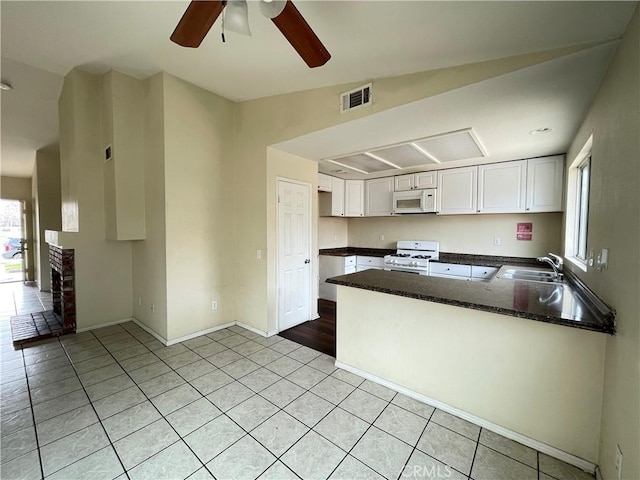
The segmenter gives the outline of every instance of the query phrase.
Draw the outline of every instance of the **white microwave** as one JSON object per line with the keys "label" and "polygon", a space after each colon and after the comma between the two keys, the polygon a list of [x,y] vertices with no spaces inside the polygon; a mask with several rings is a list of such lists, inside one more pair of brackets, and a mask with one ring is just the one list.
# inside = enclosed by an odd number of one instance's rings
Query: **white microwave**
{"label": "white microwave", "polygon": [[423,190],[416,190],[396,192],[393,193],[393,213],[396,214],[419,213],[436,213],[436,189],[425,189]]}

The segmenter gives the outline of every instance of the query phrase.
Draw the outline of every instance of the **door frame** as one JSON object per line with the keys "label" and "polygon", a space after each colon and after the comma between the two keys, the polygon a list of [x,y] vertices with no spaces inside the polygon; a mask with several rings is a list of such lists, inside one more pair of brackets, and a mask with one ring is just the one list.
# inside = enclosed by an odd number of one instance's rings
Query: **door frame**
{"label": "door frame", "polygon": [[280,176],[276,176],[275,199],[275,227],[275,255],[276,259],[275,263],[276,269],[276,298],[275,307],[276,329],[277,333],[281,332],[280,311],[280,293],[281,281],[280,277],[281,269],[281,261],[279,248],[280,228],[280,213],[279,190],[280,182],[284,182],[307,187],[309,196],[308,209],[309,220],[308,225],[308,245],[310,262],[309,267],[309,296],[308,300],[309,312],[309,321],[313,316],[312,312],[313,292],[313,273],[315,262],[312,252],[313,242],[312,233],[313,235],[313,228],[312,215],[313,211],[311,193],[312,195],[312,184],[309,182],[302,181]]}

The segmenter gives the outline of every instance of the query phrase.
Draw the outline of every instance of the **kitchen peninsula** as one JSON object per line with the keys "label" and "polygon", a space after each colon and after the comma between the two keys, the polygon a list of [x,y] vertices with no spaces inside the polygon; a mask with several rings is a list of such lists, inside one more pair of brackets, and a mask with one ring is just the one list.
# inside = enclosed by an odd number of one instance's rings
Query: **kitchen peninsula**
{"label": "kitchen peninsula", "polygon": [[585,299],[584,293],[564,285],[517,281],[495,278],[488,282],[471,282],[380,270],[368,270],[333,278],[327,281],[338,286],[337,343],[336,365],[381,383],[528,445],[589,469],[597,460],[601,407],[606,333],[613,333],[613,313],[602,313]]}

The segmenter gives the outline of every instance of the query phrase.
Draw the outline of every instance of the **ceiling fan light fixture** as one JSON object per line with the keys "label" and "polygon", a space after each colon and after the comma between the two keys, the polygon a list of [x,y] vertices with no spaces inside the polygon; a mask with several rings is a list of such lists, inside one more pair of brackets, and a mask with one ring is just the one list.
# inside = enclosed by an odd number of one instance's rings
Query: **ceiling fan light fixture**
{"label": "ceiling fan light fixture", "polygon": [[287,0],[261,0],[259,3],[259,7],[262,14],[269,19],[273,19],[279,16],[282,12],[286,6]]}
{"label": "ceiling fan light fixture", "polygon": [[248,8],[246,0],[228,0],[224,12],[224,28],[230,31],[248,36],[251,36],[248,18]]}

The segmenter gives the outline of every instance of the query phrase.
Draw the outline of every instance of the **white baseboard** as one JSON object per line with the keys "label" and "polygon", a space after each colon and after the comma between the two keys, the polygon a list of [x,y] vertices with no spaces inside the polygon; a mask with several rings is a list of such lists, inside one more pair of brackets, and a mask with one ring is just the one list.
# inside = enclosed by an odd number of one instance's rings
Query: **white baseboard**
{"label": "white baseboard", "polygon": [[233,323],[233,324],[241,327],[259,335],[266,338],[266,337],[270,336],[269,334],[262,331],[254,327],[248,325],[237,321]]}
{"label": "white baseboard", "polygon": [[262,336],[268,336],[264,332],[239,322],[230,322],[207,329],[192,333],[175,339],[169,340],[166,339],[133,317],[132,320],[143,329],[152,335],[162,343],[167,346],[169,346],[204,335],[236,325],[251,331]]}
{"label": "white baseboard", "polygon": [[129,318],[128,318],[117,320],[96,325],[88,327],[80,328],[76,328],[76,333],[81,333],[87,331],[94,330],[123,323],[130,322],[128,321],[133,321],[137,323],[135,319],[131,317]]}
{"label": "white baseboard", "polygon": [[335,366],[360,376],[373,382],[384,386],[407,396],[454,415],[522,444],[577,467],[589,473],[593,474],[596,469],[596,465],[588,461],[541,442],[499,425],[459,409],[455,407],[406,388],[372,374],[336,360]]}
{"label": "white baseboard", "polygon": [[144,330],[166,346],[167,346],[167,340],[159,334],[149,327],[144,324],[136,318],[132,318],[132,319],[136,325],[137,325]]}
{"label": "white baseboard", "polygon": [[134,317],[124,319],[118,320],[80,329],[76,329],[77,333],[88,331],[132,321],[141,328],[153,336],[164,345],[169,346],[204,335],[236,325],[253,332],[263,337],[270,337],[280,332],[274,331],[266,333],[249,325],[236,321],[230,322],[207,329],[203,330],[174,339],[170,340],[169,341]]}
{"label": "white baseboard", "polygon": [[236,324],[236,322],[228,322],[230,323],[223,324],[218,326],[203,330],[174,339],[167,342],[166,345],[169,346],[188,340],[217,331],[222,329],[227,328]]}

